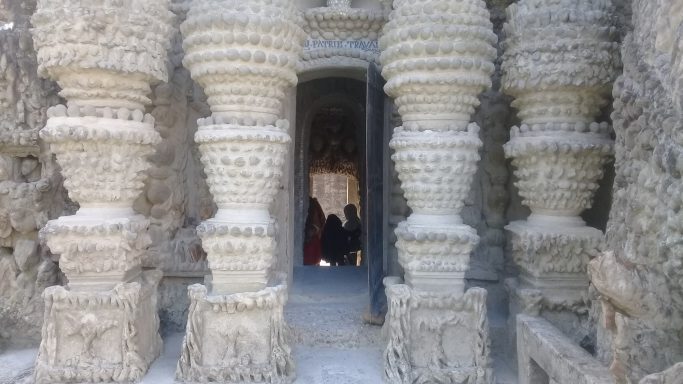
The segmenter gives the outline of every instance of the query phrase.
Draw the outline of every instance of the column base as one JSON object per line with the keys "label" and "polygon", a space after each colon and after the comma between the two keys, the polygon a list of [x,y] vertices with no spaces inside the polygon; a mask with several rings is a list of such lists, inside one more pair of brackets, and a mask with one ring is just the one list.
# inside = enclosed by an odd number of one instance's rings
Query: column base
{"label": "column base", "polygon": [[73,292],[95,292],[112,291],[118,284],[136,282],[141,272],[140,261],[144,252],[151,242],[148,232],[149,220],[140,214],[127,217],[97,217],[93,209],[86,215],[63,216],[55,220],[50,220],[40,233],[53,253],[60,255],[59,263],[68,280],[68,291]]}
{"label": "column base", "polygon": [[267,288],[267,284],[269,279],[269,274],[267,270],[245,271],[233,271],[213,270],[210,275],[206,275],[204,281],[209,291],[213,295],[228,295],[237,293],[252,292],[260,291]]}
{"label": "column base", "polygon": [[190,306],[186,334],[176,372],[176,380],[188,383],[259,383],[284,384],[293,382],[295,373],[291,352],[285,337],[286,327],[283,316],[283,311],[287,298],[287,286],[283,283],[255,292],[246,292],[227,295],[209,294],[206,286],[199,284],[189,285]]}
{"label": "column base", "polygon": [[506,226],[509,236],[509,243],[515,263],[520,267],[519,288],[538,290],[543,296],[545,302],[554,306],[573,307],[586,296],[589,284],[587,269],[588,262],[597,255],[603,234],[600,230],[586,226],[576,226],[570,227],[537,225],[532,221],[515,221]]}
{"label": "column base", "polygon": [[391,279],[386,279],[385,283],[389,306],[389,310],[384,330],[389,341],[384,354],[385,373],[387,381],[394,384],[431,383],[493,383],[493,375],[489,360],[490,344],[486,305],[487,291],[481,288],[471,288],[462,295],[444,292],[429,292],[416,290],[407,285],[398,283]]}
{"label": "column base", "polygon": [[405,270],[405,282],[415,289],[423,291],[429,291],[450,292],[457,295],[462,295],[465,290],[465,272],[437,272],[419,271]]}
{"label": "column base", "polygon": [[162,343],[159,333],[159,319],[157,313],[157,287],[162,275],[161,271],[151,270],[142,273],[140,282],[120,284],[110,291],[92,292],[72,292],[61,286],[47,287],[42,295],[45,301],[45,318],[42,330],[42,339],[35,367],[35,384],[97,383],[126,383],[140,380],[148,370],[149,366],[159,355]]}
{"label": "column base", "polygon": [[[590,304],[588,296],[589,281],[587,273],[588,261],[597,255],[603,235],[600,230],[582,225],[579,218],[565,217],[556,222],[551,217],[533,214],[529,221],[514,221],[507,226],[509,245],[514,261],[520,269],[520,277],[506,280],[510,300],[508,330],[510,346],[516,346],[516,314],[522,314],[543,317],[560,330],[577,344],[590,342],[592,332],[588,314]],[[517,350],[511,350],[509,355],[515,355]]]}
{"label": "column base", "polygon": [[460,296],[464,293],[465,281],[465,274],[469,267],[470,254],[479,242],[479,238],[474,228],[461,224],[447,224],[429,225],[425,223],[415,224],[409,220],[399,223],[395,231],[397,238],[396,247],[398,251],[399,260],[405,271],[406,282],[416,290],[448,292]]}

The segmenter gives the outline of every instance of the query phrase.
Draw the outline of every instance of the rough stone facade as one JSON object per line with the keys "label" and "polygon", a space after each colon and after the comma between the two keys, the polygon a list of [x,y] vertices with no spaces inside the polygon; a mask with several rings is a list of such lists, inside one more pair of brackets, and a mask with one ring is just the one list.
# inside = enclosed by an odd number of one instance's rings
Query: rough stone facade
{"label": "rough stone facade", "polygon": [[[612,207],[607,228],[606,251],[590,264],[591,279],[602,299],[601,323],[598,354],[609,367],[619,383],[634,383],[647,375],[663,371],[683,359],[680,333],[682,322],[680,271],[683,218],[681,209],[683,158],[681,91],[679,87],[681,54],[677,48],[680,43],[683,9],[677,1],[636,1],[632,2],[633,24],[622,45],[623,74],[617,79],[614,88],[614,111],[612,115],[616,137],[616,172]],[[645,379],[646,383],[673,383],[680,379],[668,372]]]}
{"label": "rough stone facade", "polygon": [[[683,253],[683,104],[681,44],[683,37],[683,7],[675,0],[486,0],[486,33],[496,34],[484,72],[492,74],[490,87],[480,94],[468,88],[467,101],[457,100],[480,130],[451,127],[479,138],[481,149],[456,159],[471,177],[460,178],[456,204],[468,234],[445,233],[451,247],[440,255],[457,256],[463,264],[448,271],[464,275],[463,286],[483,286],[489,295],[475,289],[465,305],[453,297],[419,293],[398,283],[387,289],[394,309],[387,318],[395,338],[387,351],[399,350],[398,358],[387,358],[389,382],[431,381],[439,373],[453,382],[465,372],[424,369],[430,363],[410,358],[410,350],[421,351],[422,345],[398,340],[421,326],[420,317],[432,310],[437,322],[427,324],[436,332],[451,332],[448,321],[468,321],[468,330],[482,334],[468,356],[457,356],[455,345],[441,344],[451,361],[476,360],[471,377],[485,383],[492,379],[487,355],[513,350],[521,342],[521,351],[540,360],[554,342],[579,345],[592,355],[579,358],[608,368],[617,383],[670,384],[679,381],[683,356],[683,293],[680,266]],[[181,34],[180,25],[215,21],[186,21],[192,0],[163,1],[171,12],[167,59],[121,60],[124,80],[136,83],[109,112],[85,106],[103,94],[83,87],[65,67],[77,60],[52,49],[55,39],[87,33],[115,33],[105,28],[92,32],[89,21],[76,22],[62,35],[41,34],[35,0],[10,0],[0,4],[0,348],[38,343],[44,316],[74,342],[83,339],[79,351],[48,343],[42,345],[37,374],[44,383],[63,377],[55,354],[90,364],[101,351],[103,340],[120,341],[122,315],[73,287],[108,287],[137,273],[138,269],[159,269],[162,274],[146,273],[135,300],[127,296],[131,287],[122,288],[106,300],[158,306],[162,331],[189,331],[178,373],[179,378],[211,377],[224,380],[231,375],[248,375],[255,360],[268,362],[258,374],[274,382],[291,380],[291,362],[280,309],[286,300],[286,284],[265,288],[264,278],[238,282],[252,291],[235,296],[215,296],[197,286],[212,269],[225,294],[233,283],[218,271],[244,273],[244,267],[210,255],[217,249],[229,253],[220,228],[199,224],[216,215],[219,206],[237,203],[214,167],[217,161],[228,162],[222,171],[237,173],[239,158],[220,158],[208,148],[218,125],[264,126],[274,122],[260,112],[235,112],[225,88],[208,86],[217,79],[203,80],[211,52],[186,54],[186,49],[210,43],[201,32]],[[300,100],[315,101],[312,78],[334,87],[341,78],[359,79],[369,63],[384,64],[387,77],[413,69],[413,61],[395,65],[378,42],[394,8],[413,23],[429,12],[406,0],[298,0],[301,11],[291,18],[307,36],[297,65],[294,55],[279,63],[288,68],[289,82],[297,70],[301,89],[311,91]],[[74,241],[109,244],[99,252],[118,251],[118,229],[95,227],[90,233],[46,223],[74,213],[94,189],[78,170],[74,144],[60,134],[60,124],[87,118],[114,119],[120,125],[152,127],[137,152],[128,147],[119,152],[131,158],[149,152],[148,161],[133,162],[135,185],[125,196],[105,195],[116,188],[102,188],[98,200],[126,200],[138,214],[124,232],[135,249],[117,266],[98,265],[90,271],[79,265],[81,255],[68,247]],[[402,277],[407,266],[409,283],[434,290],[430,250],[412,243],[417,237],[438,238],[438,231],[414,231],[402,222],[417,210],[454,208],[435,194],[424,197],[407,174],[420,165],[414,162],[414,133],[423,131],[414,117],[425,104],[395,83],[387,88],[397,109],[387,114],[390,126],[406,126],[394,142],[397,164],[391,163],[386,274]],[[289,274],[299,255],[288,232],[306,203],[294,199],[307,183],[291,178],[305,129],[297,124],[307,111],[298,104],[296,118],[286,110],[296,103],[296,92],[278,93],[292,126],[274,124],[268,140],[289,134],[294,141],[268,154],[271,163],[283,163],[282,180],[249,193],[266,195],[278,224],[248,227],[241,224],[227,227],[235,243],[260,249],[258,269]],[[204,343],[213,336],[201,324],[204,320],[233,315],[248,326],[226,329],[217,338],[249,340],[268,332],[271,355],[258,355],[250,348]],[[149,332],[150,350],[141,352],[138,364],[122,359],[100,363],[130,367],[128,378],[139,378],[158,351],[154,312],[139,314]],[[542,230],[529,230],[527,215],[567,210],[587,223],[578,231],[555,221]],[[587,376],[552,377],[553,366],[573,370],[572,356],[557,356],[540,363],[539,377],[559,383],[579,383]],[[274,41],[246,34],[225,47],[225,62],[244,59],[242,45],[271,47]],[[204,348],[231,357],[229,370],[212,371],[193,356],[192,348]],[[515,313],[526,313],[524,331],[546,341],[531,346],[513,337],[520,326]],[[575,109],[562,107],[557,86],[580,88]],[[442,1],[424,1],[448,18],[447,3],[483,6],[477,0]],[[72,329],[79,323],[104,338],[89,344]],[[579,25],[575,46],[557,44],[554,38]],[[253,103],[274,111],[273,95],[249,95]],[[425,312],[423,301],[428,299],[468,309],[452,312],[435,304]],[[560,79],[548,75],[550,67],[569,70],[588,69]],[[555,185],[573,184],[572,194],[539,193]],[[92,301],[91,312],[70,308],[75,300]],[[541,136],[558,147],[539,148],[530,136]],[[101,63],[85,59],[74,66],[89,71]],[[250,324],[248,319],[264,315],[275,325]],[[92,285],[93,277],[106,268],[116,271]],[[143,67],[147,68],[144,79],[127,76]],[[363,87],[355,83],[352,95],[360,101]],[[261,63],[259,50],[250,50],[250,60]],[[92,50],[90,58],[107,56],[109,52]],[[354,118],[363,120],[363,106],[358,104]],[[262,11],[281,1],[261,1]],[[419,36],[431,56],[430,38]],[[557,116],[580,120],[562,125]],[[38,73],[62,81],[61,88]],[[95,1],[63,1],[84,6]],[[260,11],[244,9],[254,20]],[[219,1],[203,0],[208,10]],[[51,333],[47,326],[42,339],[50,341]],[[106,1],[112,8],[128,2]],[[479,11],[466,24],[478,23]],[[562,280],[562,291],[549,286]],[[204,160],[197,142],[204,140]],[[131,351],[140,342],[129,339]],[[540,105],[556,103],[544,112]],[[52,0],[42,7],[58,7]],[[212,314],[211,305],[223,308]]]}
{"label": "rough stone facade", "polygon": [[38,77],[36,55],[31,37],[29,19],[35,9],[35,1],[13,1],[0,4],[0,330],[0,349],[7,345],[34,343],[39,339],[43,315],[42,291],[49,286],[63,283],[56,259],[38,239],[38,230],[44,226],[48,220],[60,215],[63,209],[68,210],[60,173],[54,159],[39,140],[38,131],[46,125],[47,109],[60,101],[55,83]]}

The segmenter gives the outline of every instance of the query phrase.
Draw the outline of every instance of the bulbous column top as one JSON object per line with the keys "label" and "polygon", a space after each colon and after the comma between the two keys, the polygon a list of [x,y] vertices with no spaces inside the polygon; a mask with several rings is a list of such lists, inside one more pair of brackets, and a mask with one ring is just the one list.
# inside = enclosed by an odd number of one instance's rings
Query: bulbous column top
{"label": "bulbous column top", "polygon": [[494,46],[497,40],[484,2],[479,0],[459,0],[455,1],[437,0],[420,1],[408,0],[396,0],[380,41],[381,52],[382,74],[387,81],[385,91],[394,98],[404,122],[418,121],[433,130],[444,130],[438,122],[452,125],[452,121],[458,121],[458,130],[466,130],[472,113],[478,104],[478,94],[491,85],[491,76],[494,70],[494,62],[497,52]]}
{"label": "bulbous column top", "polygon": [[60,93],[72,104],[135,109],[140,109],[151,102],[146,95],[150,92],[149,83],[167,80],[166,61],[170,40],[172,14],[168,8],[169,0],[148,0],[144,1],[126,0],[38,0],[37,9],[32,18],[34,40],[37,53],[40,75],[56,80],[64,90]]}
{"label": "bulbous column top", "polygon": [[613,7],[610,0],[597,1],[591,0],[523,0],[509,6],[507,10],[507,21],[504,27],[506,38],[504,44],[505,52],[503,56],[503,89],[516,98],[512,105],[519,110],[519,116],[527,124],[553,122],[579,122],[590,123],[607,103],[613,82],[617,75],[620,64],[619,46],[615,39],[616,30],[612,22]]}
{"label": "bulbous column top", "polygon": [[244,119],[254,120],[258,125],[274,124],[281,111],[281,104],[285,97],[285,89],[297,84],[296,68],[302,52],[305,35],[301,26],[301,14],[291,0],[254,0],[250,1],[230,0],[195,0],[181,28],[184,38],[183,44],[186,54],[183,63],[190,71],[193,77],[203,88],[208,97],[208,102],[214,115],[219,115],[231,124],[244,124]]}

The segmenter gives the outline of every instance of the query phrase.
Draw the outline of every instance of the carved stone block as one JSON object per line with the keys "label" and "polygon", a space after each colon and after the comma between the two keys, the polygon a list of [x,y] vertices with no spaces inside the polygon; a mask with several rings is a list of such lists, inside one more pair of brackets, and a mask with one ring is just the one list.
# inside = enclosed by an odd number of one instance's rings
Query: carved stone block
{"label": "carved stone block", "polygon": [[190,307],[186,332],[176,372],[176,380],[188,382],[249,383],[291,383],[294,378],[294,367],[290,349],[286,342],[283,309],[287,299],[286,285],[282,284],[266,288],[257,292],[249,292],[226,295],[208,294],[207,288],[199,283],[189,287]]}
{"label": "carved stone block", "polygon": [[60,254],[60,267],[69,280],[69,289],[73,291],[112,290],[117,284],[134,281],[140,273],[140,263],[142,254],[151,241],[146,231],[150,221],[141,215],[101,221],[89,221],[82,216],[74,216],[64,216],[49,222],[40,232],[53,253]]}
{"label": "carved stone block", "polygon": [[141,379],[151,363],[160,353],[162,342],[158,332],[159,320],[157,313],[157,286],[161,278],[161,272],[154,270],[143,273],[139,282],[120,284],[110,291],[88,292],[72,292],[60,286],[48,287],[43,294],[45,305],[45,319],[42,331],[42,339],[35,367],[35,384],[99,382],[129,382]]}
{"label": "carved stone block", "polygon": [[487,291],[480,288],[471,288],[463,295],[415,290],[408,286],[385,279],[386,291],[389,303],[389,310],[384,330],[388,337],[389,342],[384,354],[385,362],[385,372],[388,382],[396,384],[421,383],[492,383],[493,377],[488,358],[490,345],[486,305]]}
{"label": "carved stone block", "polygon": [[554,226],[547,222],[544,227],[528,221],[516,221],[506,227],[514,261],[520,268],[520,289],[534,289],[541,292],[546,307],[551,306],[573,307],[583,302],[588,290],[587,266],[589,261],[599,253],[599,245],[603,235],[600,230],[585,226],[570,227],[562,224]]}

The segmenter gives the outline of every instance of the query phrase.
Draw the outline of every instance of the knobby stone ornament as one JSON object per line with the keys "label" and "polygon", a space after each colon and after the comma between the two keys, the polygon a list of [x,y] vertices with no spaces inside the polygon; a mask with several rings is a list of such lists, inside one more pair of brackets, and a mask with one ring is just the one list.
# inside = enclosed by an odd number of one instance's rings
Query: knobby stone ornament
{"label": "knobby stone ornament", "polygon": [[394,99],[404,124],[395,129],[390,145],[401,185],[412,213],[396,230],[399,260],[405,271],[405,285],[393,279],[385,281],[389,301],[388,326],[390,335],[385,357],[385,370],[391,383],[432,382],[488,382],[492,381],[488,360],[488,326],[486,320],[486,291],[482,289],[465,290],[465,273],[469,268],[470,254],[479,241],[475,228],[463,224],[460,214],[477,169],[480,148],[479,127],[469,120],[479,102],[477,95],[490,86],[494,66],[496,37],[484,2],[477,0],[440,1],[394,0],[394,8],[380,40],[382,73],[387,81],[385,92]]}
{"label": "knobby stone ornament", "polygon": [[[511,138],[504,148],[507,157],[512,159],[520,196],[532,212],[527,220],[513,222],[506,227],[510,232],[514,259],[521,269],[519,287],[512,290],[519,293],[517,301],[523,302],[533,291],[540,298],[530,311],[535,312],[552,308],[570,317],[586,315],[586,296],[588,287],[587,262],[597,254],[602,232],[585,224],[579,215],[590,207],[605,165],[610,160],[613,149],[610,125],[594,121],[609,100],[612,83],[620,66],[618,49],[611,20],[613,9],[610,1],[568,0],[523,0],[507,8],[505,52],[503,59],[503,85],[505,92],[515,97],[512,105],[519,110],[522,125],[511,128]],[[529,306],[519,303],[520,308]]]}
{"label": "knobby stone ornament", "polygon": [[275,222],[269,211],[281,184],[290,139],[288,122],[280,119],[286,90],[297,83],[296,67],[299,61],[305,36],[295,4],[289,0],[195,0],[182,26],[185,54],[183,63],[208,97],[212,115],[198,120],[198,130],[195,136],[211,193],[218,208],[215,217],[201,223],[197,229],[211,269],[205,285],[196,284],[189,287],[190,305],[186,334],[176,374],[180,381],[252,382],[287,383],[294,379],[294,371],[290,349],[286,340],[283,310],[287,297],[286,279],[272,271],[276,257]]}
{"label": "knobby stone ornament", "polygon": [[60,255],[60,267],[70,282],[67,287],[56,286],[47,288],[43,294],[46,306],[41,345],[36,364],[36,383],[109,381],[128,382],[140,379],[160,351],[161,343],[156,305],[156,288],[162,274],[157,271],[141,272],[141,255],[150,242],[147,230],[150,220],[133,212],[133,202],[144,188],[145,172],[150,166],[147,158],[161,138],[154,128],[154,118],[143,110],[149,103],[150,84],[166,80],[166,55],[169,44],[171,17],[167,0],[102,2],[93,0],[49,1],[39,0],[32,21],[40,75],[58,81],[68,105],[58,105],[49,109],[47,125],[40,134],[56,157],[62,171],[70,198],[81,205],[76,214],[50,221],[40,232],[52,252]]}

